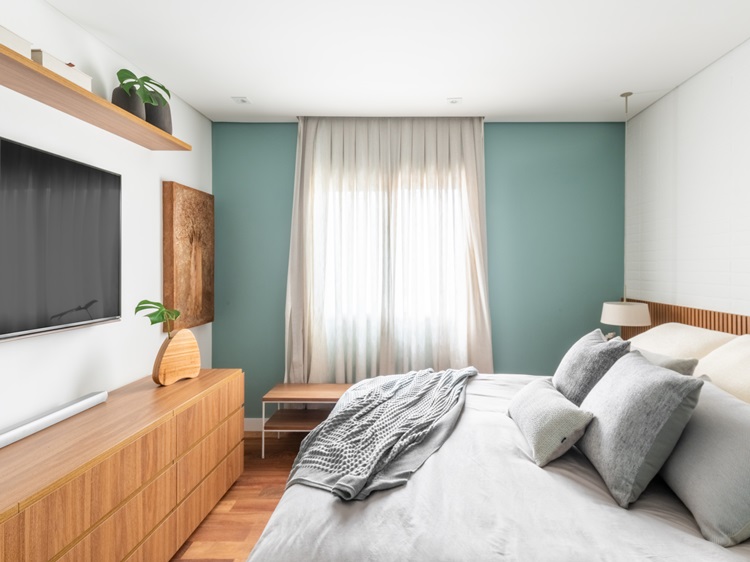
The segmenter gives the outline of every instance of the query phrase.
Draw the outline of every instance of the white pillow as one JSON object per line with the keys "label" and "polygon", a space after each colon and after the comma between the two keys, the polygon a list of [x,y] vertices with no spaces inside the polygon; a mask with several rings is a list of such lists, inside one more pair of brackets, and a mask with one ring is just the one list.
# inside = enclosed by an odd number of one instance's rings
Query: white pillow
{"label": "white pillow", "polygon": [[541,467],[564,454],[578,441],[593,418],[593,414],[580,409],[554,388],[550,378],[542,378],[528,384],[517,393],[509,404],[508,415],[513,419],[531,448],[534,461]]}
{"label": "white pillow", "polygon": [[738,337],[724,332],[705,329],[678,323],[667,323],[652,328],[641,334],[637,335],[630,339],[631,347],[674,357],[701,359],[715,349]]}
{"label": "white pillow", "polygon": [[747,469],[750,465],[750,447],[748,443],[750,432],[750,405],[741,401],[710,383],[704,383],[700,398],[692,416],[674,450],[662,469],[661,476],[693,514],[705,538],[726,547],[732,546],[750,538],[750,482]]}
{"label": "white pillow", "polygon": [[750,334],[737,337],[724,345],[716,349],[700,360],[695,371],[696,375],[708,375],[713,383],[720,388],[746,402],[750,402]]}

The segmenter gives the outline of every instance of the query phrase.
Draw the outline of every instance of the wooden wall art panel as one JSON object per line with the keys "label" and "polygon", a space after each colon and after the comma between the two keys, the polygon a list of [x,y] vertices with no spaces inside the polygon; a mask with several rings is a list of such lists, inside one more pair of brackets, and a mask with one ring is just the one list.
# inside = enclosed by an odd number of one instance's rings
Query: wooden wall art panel
{"label": "wooden wall art panel", "polygon": [[174,324],[175,330],[201,325],[213,321],[214,315],[214,198],[211,194],[170,181],[164,181],[163,186],[163,280],[164,303],[166,307],[179,310],[181,314]]}

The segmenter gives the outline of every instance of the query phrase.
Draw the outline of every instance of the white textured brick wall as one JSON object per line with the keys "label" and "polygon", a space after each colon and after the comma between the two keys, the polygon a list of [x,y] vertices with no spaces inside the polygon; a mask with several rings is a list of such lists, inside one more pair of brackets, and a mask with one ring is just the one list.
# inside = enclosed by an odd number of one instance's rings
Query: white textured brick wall
{"label": "white textured brick wall", "polygon": [[627,129],[626,158],[625,278],[627,296],[671,304],[750,315],[750,42],[746,42],[692,78],[629,121]]}

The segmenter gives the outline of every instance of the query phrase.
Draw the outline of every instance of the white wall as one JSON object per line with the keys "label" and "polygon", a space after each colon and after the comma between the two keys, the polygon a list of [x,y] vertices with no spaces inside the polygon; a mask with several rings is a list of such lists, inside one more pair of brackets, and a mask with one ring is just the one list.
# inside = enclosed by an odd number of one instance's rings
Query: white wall
{"label": "white wall", "polygon": [[[153,152],[0,86],[0,136],[121,174],[122,178],[122,321],[114,323],[0,343],[0,429],[94,390],[111,390],[150,374],[154,358],[164,338],[159,327],[150,325],[146,319],[132,315],[135,304],[143,298],[162,300],[161,248],[161,180],[171,180],[211,192],[211,122],[174,95],[171,102],[175,136],[194,146],[192,152]],[[0,10],[0,24],[61,59],[75,62],[80,69],[94,77],[94,92],[108,99],[116,83],[115,72],[122,67],[130,68],[140,75],[148,73],[148,68],[137,68],[41,0],[3,0]],[[207,325],[193,329],[199,341],[204,367],[211,364],[211,326]]]}
{"label": "white wall", "polygon": [[626,206],[625,277],[627,296],[677,305],[750,315],[750,42],[747,42],[714,63],[629,121],[627,129],[626,158]]}

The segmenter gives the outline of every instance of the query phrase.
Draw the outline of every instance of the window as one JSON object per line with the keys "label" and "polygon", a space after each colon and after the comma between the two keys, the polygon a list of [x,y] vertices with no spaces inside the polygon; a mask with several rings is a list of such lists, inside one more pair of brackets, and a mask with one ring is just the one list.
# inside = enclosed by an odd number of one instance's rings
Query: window
{"label": "window", "polygon": [[[287,380],[294,382],[349,382],[380,374],[406,372],[413,369],[476,366],[492,370],[484,242],[484,209],[483,162],[483,146],[475,147],[476,136],[481,141],[481,119],[377,119],[304,118],[301,124],[287,300]],[[473,142],[470,151],[460,144],[468,138]]]}

